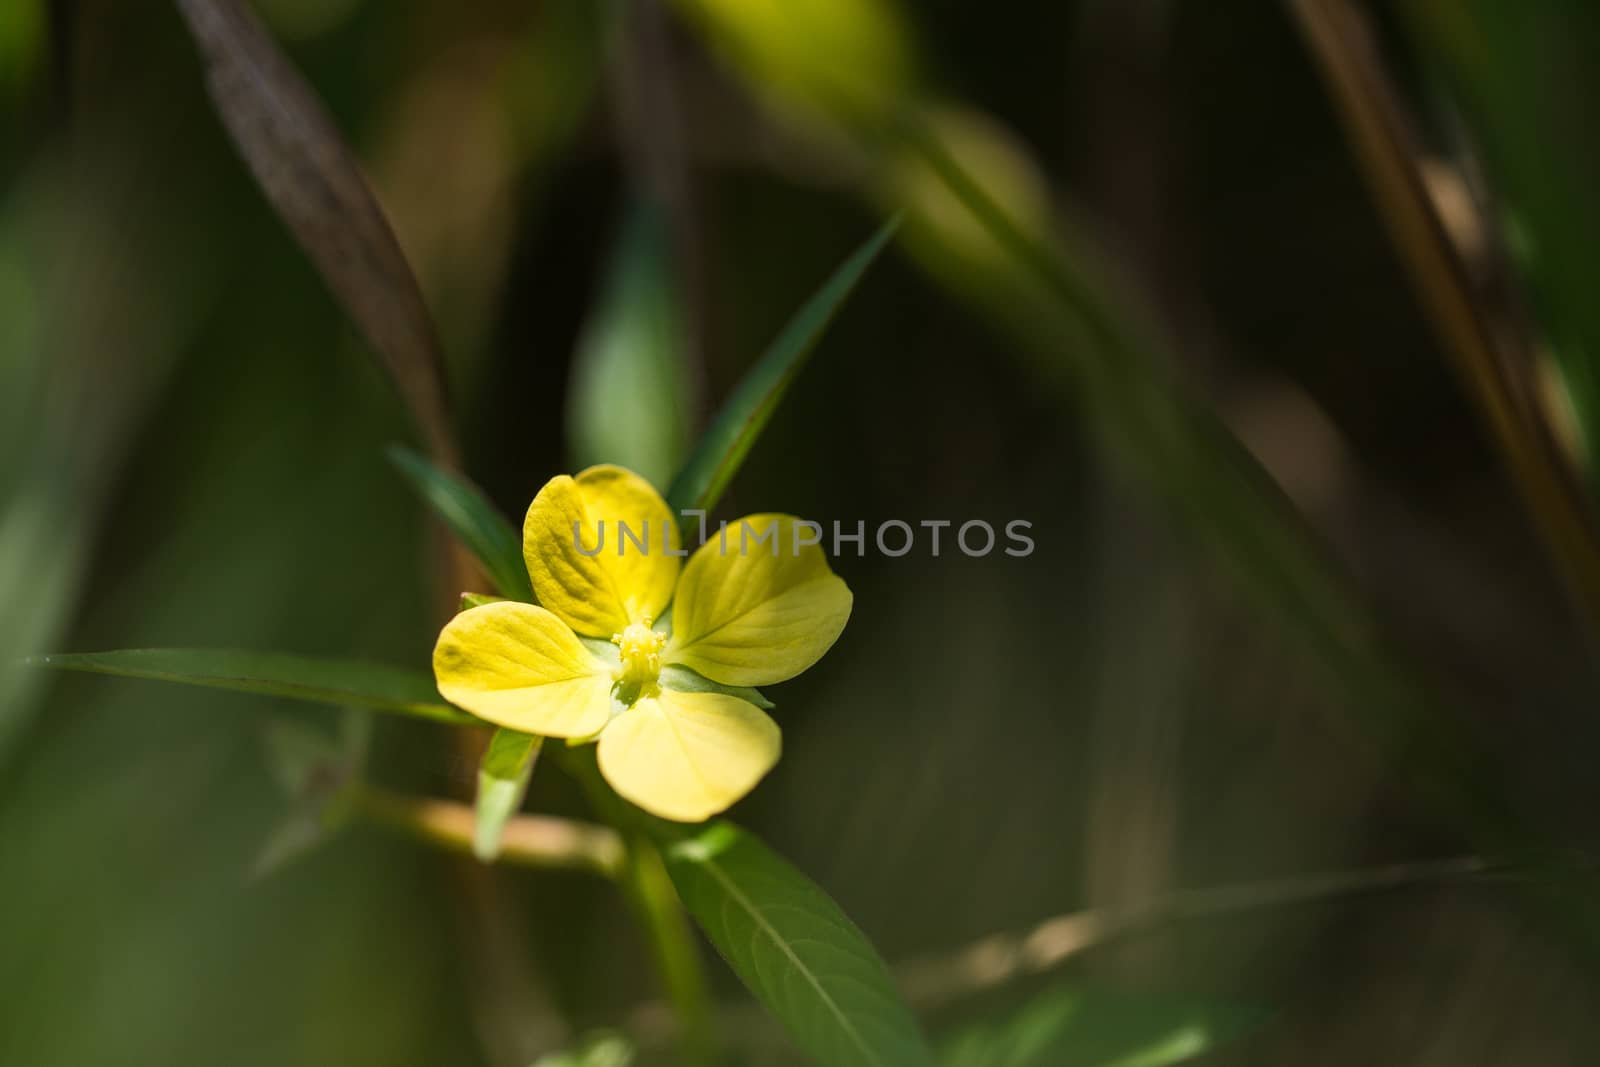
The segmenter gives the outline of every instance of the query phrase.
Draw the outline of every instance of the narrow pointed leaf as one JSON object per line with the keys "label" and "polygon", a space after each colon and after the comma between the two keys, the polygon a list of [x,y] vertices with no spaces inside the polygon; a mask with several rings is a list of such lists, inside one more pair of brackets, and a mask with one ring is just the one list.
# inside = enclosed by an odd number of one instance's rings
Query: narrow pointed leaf
{"label": "narrow pointed leaf", "polygon": [[677,513],[693,509],[709,509],[716,504],[832,320],[898,227],[892,219],[837,269],[819,291],[798,312],[754,366],[746,374],[694,448],[689,459],[671,485],[667,500]]}
{"label": "narrow pointed leaf", "polygon": [[834,1067],[915,1067],[933,1063],[932,1054],[879,955],[859,929],[817,885],[749,833],[727,822],[718,822],[665,850],[669,873],[686,907],[747,987],[788,1030],[798,1045],[819,1063]]}
{"label": "narrow pointed leaf", "polygon": [[473,852],[479,860],[487,862],[495,858],[499,851],[501,836],[507,821],[521,807],[542,743],[542,738],[506,729],[496,729],[482,760],[478,775]]}
{"label": "narrow pointed leaf", "polygon": [[34,666],[148,679],[219,689],[285,697],[342,706],[357,706],[450,723],[473,723],[478,721],[443,701],[429,676],[402,668],[354,660],[329,659],[277,653],[212,649],[136,649],[92,653],[54,654],[35,657],[25,661]]}
{"label": "narrow pointed leaf", "polygon": [[396,446],[389,449],[389,458],[447,526],[478,560],[501,594],[508,598],[531,603],[534,597],[522,553],[521,538],[508,521],[473,484],[461,477],[447,472],[409,449]]}
{"label": "narrow pointed leaf", "polygon": [[432,324],[414,276],[353,155],[319,100],[246,4],[238,0],[176,0],[202,57],[213,102],[235,145],[267,197],[375,352],[427,439],[431,454],[453,463],[457,452],[450,426],[443,362]]}
{"label": "narrow pointed leaf", "polygon": [[1600,177],[1600,154],[1593,149],[1589,103],[1600,90],[1600,74],[1592,60],[1593,44],[1600,32],[1600,8],[1585,0],[1517,4],[1486,0],[1464,0],[1454,3],[1410,3],[1394,6],[1413,33],[1422,58],[1459,107],[1494,203],[1503,216],[1507,248],[1566,392],[1592,492],[1600,478],[1600,302],[1593,297],[1600,280],[1600,200],[1593,194]]}

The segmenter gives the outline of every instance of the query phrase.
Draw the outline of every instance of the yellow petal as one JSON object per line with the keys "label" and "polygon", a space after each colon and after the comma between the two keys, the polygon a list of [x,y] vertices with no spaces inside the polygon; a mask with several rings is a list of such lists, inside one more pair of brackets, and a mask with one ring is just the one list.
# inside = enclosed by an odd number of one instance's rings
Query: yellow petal
{"label": "yellow petal", "polygon": [[520,731],[554,737],[587,737],[602,729],[610,717],[612,678],[610,668],[591,653],[565,623],[542,607],[503,600],[458,613],[444,628],[434,650],[433,663],[438,689],[447,701],[489,722]]}
{"label": "yellow petal", "polygon": [[841,634],[852,608],[852,595],[843,581],[832,573],[820,546],[796,544],[809,538],[793,516],[764,514],[746,517],[728,525],[725,538],[713,536],[695,552],[684,569],[673,611],[673,638],[662,658],[666,662],[683,664],[720,683],[737,686],[760,686],[790,679],[816,662]]}
{"label": "yellow petal", "polygon": [[[524,526],[524,556],[538,601],[581,634],[607,639],[645,616],[658,617],[670,601],[680,568],[678,532],[670,509],[650,484],[638,475],[614,465],[588,468],[576,477],[553,477],[541,490],[528,510]],[[623,524],[633,539],[623,536]]]}
{"label": "yellow petal", "polygon": [[662,690],[658,696],[644,698],[612,721],[600,736],[597,754],[600,771],[618,794],[654,815],[683,822],[698,822],[722,811],[747,794],[777,761],[781,748],[780,728],[767,714],[741,699],[718,693],[691,693]]}

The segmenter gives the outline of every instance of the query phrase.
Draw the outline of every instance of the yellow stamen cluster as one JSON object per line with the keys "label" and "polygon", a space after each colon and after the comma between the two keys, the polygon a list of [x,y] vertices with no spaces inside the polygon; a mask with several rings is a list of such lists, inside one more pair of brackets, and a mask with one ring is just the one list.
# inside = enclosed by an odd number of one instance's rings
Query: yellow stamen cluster
{"label": "yellow stamen cluster", "polygon": [[611,636],[611,642],[619,648],[621,664],[616,674],[616,681],[627,690],[645,691],[657,684],[661,666],[661,652],[667,641],[667,636],[652,629],[647,615],[642,621],[630,624],[622,632]]}

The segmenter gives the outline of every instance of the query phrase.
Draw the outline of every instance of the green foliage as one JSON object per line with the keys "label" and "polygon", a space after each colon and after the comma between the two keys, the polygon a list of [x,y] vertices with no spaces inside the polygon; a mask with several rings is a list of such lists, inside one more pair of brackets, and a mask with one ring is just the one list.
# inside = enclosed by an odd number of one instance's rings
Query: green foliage
{"label": "green foliage", "polygon": [[498,854],[501,834],[508,819],[521,807],[542,743],[542,738],[502,728],[496,730],[483,757],[478,773],[476,803],[476,821],[473,850],[478,859],[488,862]]}
{"label": "green foliage", "polygon": [[499,513],[479,489],[463,477],[448,473],[404,446],[392,446],[388,451],[389,457],[422,498],[477,559],[499,591],[507,598],[531,603],[535,599],[522,555],[521,538],[504,516]]}
{"label": "green foliage", "polygon": [[675,512],[714,507],[827,328],[893,234],[898,223],[890,221],[846,260],[789,322],[776,339],[743,378],[700,439],[682,470],[674,479],[666,497]]}
{"label": "green foliage", "polygon": [[612,258],[603,292],[583,331],[575,353],[567,405],[568,432],[575,468],[610,462],[626,465],[655,485],[664,484],[681,462],[688,444],[691,399],[687,376],[684,311],[671,260],[666,219],[659,208],[641,199],[630,210]]}
{"label": "green foliage", "polygon": [[286,654],[212,649],[138,649],[91,653],[53,654],[34,657],[27,662],[40,667],[148,679],[346,706],[351,705],[448,723],[473,723],[477,721],[440,700],[430,676],[402,668],[353,660],[319,658]]}
{"label": "green foliage", "polygon": [[834,1067],[912,1067],[934,1060],[882,960],[864,935],[816,884],[746,831],[721,820],[666,849],[668,871],[686,907],[747,987],[817,1062]]}
{"label": "green foliage", "polygon": [[972,1024],[947,1037],[940,1045],[941,1067],[1167,1067],[1210,1051],[1262,1024],[1264,1013],[1238,1004],[1126,995],[1057,984],[1036,995],[1007,1018]]}

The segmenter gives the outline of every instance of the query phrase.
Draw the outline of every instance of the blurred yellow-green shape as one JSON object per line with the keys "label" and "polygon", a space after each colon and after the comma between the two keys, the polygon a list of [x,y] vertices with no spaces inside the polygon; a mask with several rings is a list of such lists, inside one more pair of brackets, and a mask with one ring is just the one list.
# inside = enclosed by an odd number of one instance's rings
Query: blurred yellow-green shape
{"label": "blurred yellow-green shape", "polygon": [[803,116],[860,130],[884,128],[907,96],[914,83],[912,46],[898,8],[888,0],[808,0],[804,4],[785,0],[678,0],[678,7],[701,26],[716,43],[723,56],[780,108]]}
{"label": "blurred yellow-green shape", "polygon": [[8,0],[0,5],[0,103],[7,104],[24,87],[42,57],[45,46],[45,27],[44,0]]}
{"label": "blurred yellow-green shape", "polygon": [[[974,270],[984,277],[1017,272],[1016,256],[996,239],[994,230],[958,197],[915,141],[901,141],[887,158],[879,177],[879,191],[886,204],[905,212],[902,236],[906,248],[931,270],[955,285],[972,283]],[[968,107],[928,107],[910,122],[989,194],[1016,226],[1026,232],[1044,234],[1053,229],[1044,180],[1023,147],[1009,131],[982,113]]]}

